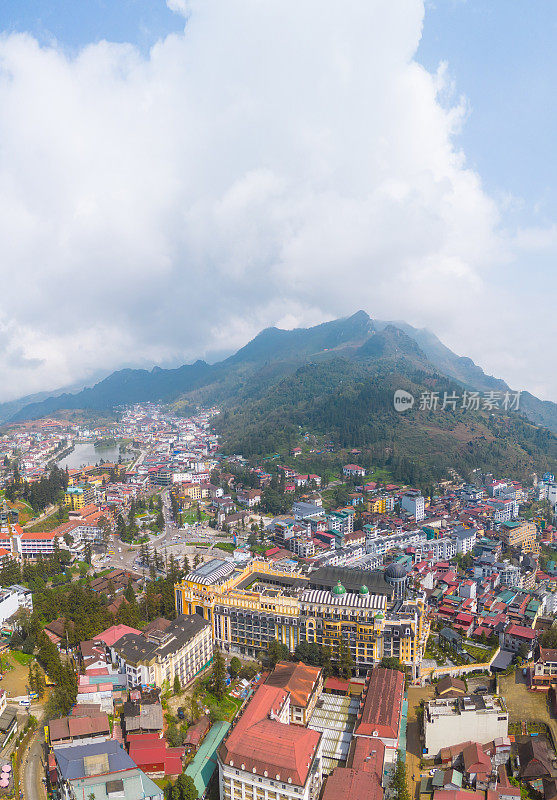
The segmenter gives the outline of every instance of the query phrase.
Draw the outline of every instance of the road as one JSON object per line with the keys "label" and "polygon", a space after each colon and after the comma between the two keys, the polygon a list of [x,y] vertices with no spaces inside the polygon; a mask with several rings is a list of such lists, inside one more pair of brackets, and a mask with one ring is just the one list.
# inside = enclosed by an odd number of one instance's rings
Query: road
{"label": "road", "polygon": [[42,781],[43,776],[45,775],[44,764],[44,751],[43,747],[44,739],[43,725],[39,722],[39,726],[36,733],[32,738],[23,760],[21,773],[22,779],[23,797],[27,800],[44,800],[47,796],[46,789]]}
{"label": "road", "polygon": [[430,686],[426,687],[409,687],[408,692],[407,746],[406,747],[406,774],[409,793],[411,800],[419,797],[420,771],[420,762],[422,749],[419,725],[417,713],[421,700],[430,700],[433,696],[433,688]]}

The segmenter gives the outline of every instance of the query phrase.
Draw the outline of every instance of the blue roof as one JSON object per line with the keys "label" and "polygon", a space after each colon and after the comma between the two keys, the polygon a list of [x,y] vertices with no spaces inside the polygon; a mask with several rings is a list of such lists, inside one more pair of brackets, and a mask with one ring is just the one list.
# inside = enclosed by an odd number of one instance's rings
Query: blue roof
{"label": "blue roof", "polygon": [[[106,754],[108,758],[109,772],[114,772],[136,768],[136,764],[118,742],[114,740],[105,741],[54,749],[54,753],[64,780],[73,780],[86,777],[87,770],[84,765],[84,758]],[[107,773],[106,769],[101,771]]]}

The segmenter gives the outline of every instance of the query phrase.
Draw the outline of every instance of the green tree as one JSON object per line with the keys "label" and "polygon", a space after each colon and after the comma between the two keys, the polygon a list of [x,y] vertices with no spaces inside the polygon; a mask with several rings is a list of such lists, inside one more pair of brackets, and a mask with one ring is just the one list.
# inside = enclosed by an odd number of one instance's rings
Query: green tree
{"label": "green tree", "polygon": [[337,668],[339,676],[347,680],[351,678],[354,666],[354,662],[349,644],[344,637],[341,638],[338,646],[337,663]]}
{"label": "green tree", "polygon": [[215,646],[213,653],[213,664],[211,680],[211,688],[212,692],[218,700],[221,700],[224,696],[226,688],[226,667],[224,658],[219,648]]}
{"label": "green tree", "polygon": [[240,672],[242,665],[240,659],[235,656],[231,658],[229,667],[229,671],[232,678],[237,678]]}
{"label": "green tree", "polygon": [[181,690],[181,685],[179,675],[176,673],[174,677],[173,688],[174,694],[179,694]]}
{"label": "green tree", "polygon": [[288,647],[275,639],[271,639],[268,645],[266,651],[263,651],[263,659],[269,668],[273,669],[279,661],[288,660],[289,652]]}
{"label": "green tree", "polygon": [[405,764],[400,751],[399,752],[395,772],[393,777],[392,786],[395,791],[396,800],[409,800],[409,794],[406,779],[406,773]]}

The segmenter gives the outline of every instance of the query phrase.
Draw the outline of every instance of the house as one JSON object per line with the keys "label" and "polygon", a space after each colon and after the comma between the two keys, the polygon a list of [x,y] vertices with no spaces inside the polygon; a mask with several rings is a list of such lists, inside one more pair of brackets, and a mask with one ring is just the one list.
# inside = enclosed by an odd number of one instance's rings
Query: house
{"label": "house", "polygon": [[531,688],[547,691],[552,683],[557,682],[557,649],[553,649],[540,647],[538,658],[530,672],[530,678]]}
{"label": "house", "polygon": [[116,740],[108,741],[54,748],[49,763],[49,773],[51,781],[58,794],[65,798],[102,797],[111,798],[134,798],[134,800],[163,800],[163,792],[136,764]]}
{"label": "house", "polygon": [[183,747],[170,748],[167,744],[165,739],[160,738],[158,734],[143,733],[130,736],[127,741],[129,754],[136,765],[146,773],[162,776],[177,776],[183,772],[183,757],[185,751]]}
{"label": "house", "polygon": [[307,725],[323,688],[323,679],[322,670],[318,667],[309,666],[300,662],[279,662],[267,679],[266,684],[271,686],[280,687],[290,693],[290,720],[291,724]]}
{"label": "house", "polygon": [[463,697],[467,693],[465,682],[457,678],[453,678],[452,676],[445,676],[436,684],[436,692],[438,697],[449,698]]}
{"label": "house", "polygon": [[531,659],[534,651],[537,638],[537,632],[531,628],[509,622],[505,630],[499,634],[500,647],[515,653],[520,653],[525,659]]}
{"label": "house", "polygon": [[490,774],[492,769],[491,760],[489,756],[485,753],[480,744],[476,742],[472,742],[465,747],[462,754],[462,758],[465,771],[469,777],[470,784],[474,785],[479,781],[485,781]]}
{"label": "house", "polygon": [[387,762],[396,760],[399,742],[403,698],[404,692],[404,676],[400,671],[388,669],[381,667],[375,667],[369,674],[357,717],[353,736],[372,738],[381,740],[385,747],[385,758]]}
{"label": "house", "polygon": [[347,477],[364,477],[366,473],[366,470],[360,466],[355,464],[348,464],[343,466],[343,475]]}
{"label": "house", "polygon": [[74,743],[89,743],[97,739],[106,739],[110,737],[110,727],[108,715],[104,712],[100,711],[84,716],[68,716],[51,720],[48,725],[49,733],[49,739],[51,746],[68,745]]}
{"label": "house", "polygon": [[237,494],[237,500],[239,504],[247,506],[248,508],[252,508],[260,504],[261,500],[261,491],[258,489],[238,489]]}
{"label": "house", "polygon": [[131,699],[123,704],[122,717],[123,726],[126,737],[133,735],[146,733],[150,734],[154,733],[161,737],[164,723],[163,716],[163,711],[158,690],[152,692],[148,691],[136,693],[140,695],[135,699]]}
{"label": "house", "polygon": [[519,766],[519,775],[522,780],[535,780],[546,778],[555,777],[556,773],[554,756],[551,752],[548,744],[544,739],[536,738],[532,738],[525,743],[517,745],[517,759]]}

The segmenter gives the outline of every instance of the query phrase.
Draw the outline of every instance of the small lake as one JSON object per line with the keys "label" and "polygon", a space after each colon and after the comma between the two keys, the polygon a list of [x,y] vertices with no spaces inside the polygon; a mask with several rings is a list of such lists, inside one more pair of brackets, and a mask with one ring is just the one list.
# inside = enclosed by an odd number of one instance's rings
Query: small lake
{"label": "small lake", "polygon": [[94,465],[100,463],[101,459],[106,462],[116,463],[120,454],[120,449],[119,445],[107,447],[96,447],[92,443],[79,443],[75,445],[73,451],[58,462],[58,466],[62,468],[76,469],[85,466]]}

